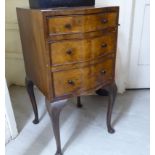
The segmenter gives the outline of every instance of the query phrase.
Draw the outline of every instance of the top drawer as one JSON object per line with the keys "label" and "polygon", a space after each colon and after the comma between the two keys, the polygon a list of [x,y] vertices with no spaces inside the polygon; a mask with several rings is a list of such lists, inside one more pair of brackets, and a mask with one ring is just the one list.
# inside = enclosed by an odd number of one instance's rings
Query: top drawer
{"label": "top drawer", "polygon": [[117,12],[107,12],[109,13],[104,13],[84,15],[75,15],[61,16],[57,16],[49,17],[48,20],[48,31],[49,35],[63,34],[76,33],[90,32],[92,31],[101,30],[109,27],[113,27],[117,25]]}

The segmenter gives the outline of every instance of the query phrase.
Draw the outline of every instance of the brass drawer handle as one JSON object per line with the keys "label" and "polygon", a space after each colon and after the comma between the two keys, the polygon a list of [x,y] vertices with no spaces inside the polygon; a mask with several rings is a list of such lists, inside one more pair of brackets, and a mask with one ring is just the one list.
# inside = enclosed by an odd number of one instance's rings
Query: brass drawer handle
{"label": "brass drawer handle", "polygon": [[100,72],[103,76],[104,74],[105,76],[106,72],[105,70],[101,70]]}
{"label": "brass drawer handle", "polygon": [[72,28],[72,25],[70,24],[65,24],[65,28],[70,29]]}
{"label": "brass drawer handle", "polygon": [[105,24],[108,23],[108,19],[101,19],[101,23]]}
{"label": "brass drawer handle", "polygon": [[68,84],[71,85],[75,85],[74,81],[72,80],[68,80]]}
{"label": "brass drawer handle", "polygon": [[107,46],[107,44],[105,43],[101,45],[102,48],[106,48]]}
{"label": "brass drawer handle", "polygon": [[115,27],[115,29],[114,27],[112,31],[115,32],[117,31],[117,27]]}
{"label": "brass drawer handle", "polygon": [[66,52],[66,54],[71,55],[73,53],[73,49],[68,49]]}

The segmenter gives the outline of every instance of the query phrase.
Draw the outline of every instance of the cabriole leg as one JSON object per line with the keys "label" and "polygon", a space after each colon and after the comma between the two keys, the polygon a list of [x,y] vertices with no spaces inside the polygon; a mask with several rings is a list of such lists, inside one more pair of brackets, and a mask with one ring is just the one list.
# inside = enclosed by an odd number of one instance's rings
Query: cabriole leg
{"label": "cabriole leg", "polygon": [[115,83],[114,83],[110,85],[109,85],[105,88],[108,92],[109,101],[108,105],[107,116],[107,125],[108,131],[109,133],[113,133],[116,131],[112,128],[111,123],[112,112],[115,100],[117,92],[117,87]]}
{"label": "cabriole leg", "polygon": [[59,101],[61,102],[50,102],[47,100],[46,99],[46,104],[49,115],[52,122],[54,135],[55,137],[57,148],[56,154],[54,155],[62,155],[61,145],[60,134],[60,128],[59,123],[60,113],[64,107],[67,103],[68,102]]}
{"label": "cabriole leg", "polygon": [[81,97],[79,95],[77,98],[77,107],[80,108],[84,105],[81,104]]}
{"label": "cabriole leg", "polygon": [[34,91],[33,85],[34,87],[34,85],[32,81],[27,78],[25,78],[25,82],[27,90],[28,93],[31,101],[32,107],[34,112],[35,118],[33,121],[34,124],[38,124],[39,123],[38,114],[38,110],[35,98]]}

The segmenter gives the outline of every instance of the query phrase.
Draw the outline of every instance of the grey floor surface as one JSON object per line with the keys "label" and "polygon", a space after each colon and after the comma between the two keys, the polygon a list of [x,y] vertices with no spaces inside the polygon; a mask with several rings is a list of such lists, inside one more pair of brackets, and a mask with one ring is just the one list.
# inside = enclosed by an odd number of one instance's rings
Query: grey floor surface
{"label": "grey floor surface", "polygon": [[[61,128],[62,146],[64,155],[149,155],[149,90],[136,90],[132,91],[128,91],[122,95],[118,95],[114,109],[112,119],[112,123],[116,131],[116,134],[108,134],[106,127],[107,97],[96,96],[92,96],[82,97],[82,102],[84,106],[82,109],[77,109],[75,99],[71,99],[66,102],[71,102],[63,111],[61,115]],[[50,120],[45,108],[44,99],[43,95],[35,88],[36,98],[38,103],[40,119],[40,123],[37,125],[32,124],[33,114],[28,95],[24,87],[14,86],[10,88],[10,93],[13,104],[13,107],[18,128],[19,134],[17,138],[9,143],[6,147],[6,155],[54,155],[56,149],[54,137]]]}

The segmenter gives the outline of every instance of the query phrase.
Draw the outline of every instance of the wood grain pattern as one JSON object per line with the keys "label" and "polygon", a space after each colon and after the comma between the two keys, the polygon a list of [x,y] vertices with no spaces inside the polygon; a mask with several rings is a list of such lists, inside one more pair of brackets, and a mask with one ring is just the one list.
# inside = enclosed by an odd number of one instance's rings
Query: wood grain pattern
{"label": "wood grain pattern", "polygon": [[118,6],[114,6],[108,7],[108,6],[103,7],[91,6],[93,7],[89,6],[91,7],[87,6],[89,7],[66,7],[56,8],[42,9],[38,11],[41,11],[44,15],[46,17],[58,16],[62,15],[60,16],[76,15],[86,15],[91,14],[104,13],[115,12],[119,12],[119,8]]}
{"label": "wood grain pattern", "polygon": [[117,14],[116,12],[113,12],[109,13],[104,13],[89,15],[75,15],[63,16],[59,16],[48,18],[48,25],[49,35],[57,34],[72,33],[76,33],[83,32],[81,33],[87,32],[99,30],[104,29],[108,27],[113,27],[117,25]]}
{"label": "wood grain pattern", "polygon": [[107,80],[109,79],[113,79],[113,59],[107,59],[107,60],[101,63],[95,64],[88,67],[84,67],[79,69],[74,69],[65,71],[57,72],[53,72],[54,88],[56,97],[64,95],[69,94],[79,93],[80,91],[87,90],[94,88],[98,85],[103,83]]}
{"label": "wood grain pattern", "polygon": [[111,116],[117,88],[115,84],[115,65],[116,55],[117,39],[118,23],[119,7],[102,7],[98,8],[94,7],[79,7],[77,8],[52,8],[44,10],[34,9],[17,9],[18,20],[19,24],[21,38],[27,78],[26,82],[34,111],[35,115],[35,123],[38,123],[38,116],[37,107],[33,90],[33,83],[38,87],[45,96],[47,109],[52,120],[55,138],[56,139],[57,149],[56,155],[62,154],[60,136],[59,119],[60,113],[66,102],[53,102],[60,100],[73,97],[77,97],[78,104],[81,108],[80,96],[85,95],[89,95],[93,92],[99,89],[108,89],[109,100],[107,116],[107,128],[110,133],[114,133],[114,130],[111,125]]}
{"label": "wood grain pattern", "polygon": [[54,66],[68,64],[79,62],[90,61],[93,59],[97,59],[98,57],[106,55],[110,53],[113,53],[115,49],[116,39],[116,33],[107,33],[107,34],[97,37],[85,39],[80,39],[61,41],[50,44],[51,53],[51,57],[52,65]]}
{"label": "wood grain pattern", "polygon": [[[114,76],[115,59],[116,51],[117,33],[118,19],[118,15],[119,7],[105,7],[101,8],[89,7],[80,7],[76,8],[58,8],[42,10],[36,9],[22,9],[18,8],[17,11],[21,37],[24,57],[26,72],[27,76],[43,93],[49,101],[55,100],[59,94],[56,96],[54,96],[55,88],[55,76],[59,71],[65,75],[70,71],[78,70],[79,74],[86,71],[92,70],[93,66],[97,62],[103,64],[102,62],[105,56],[114,61],[112,67],[113,74]],[[88,82],[87,86],[93,82],[89,82],[88,76],[85,76]],[[71,29],[65,24],[72,24]],[[53,33],[57,34],[49,36],[49,32],[55,34]],[[63,93],[61,97],[66,96],[65,92]],[[84,94],[86,94],[87,89],[82,89],[86,91]],[[64,30],[68,27],[70,30]],[[94,87],[95,90],[98,86]],[[104,21],[105,18],[108,21]]]}
{"label": "wood grain pattern", "polygon": [[88,39],[90,38],[102,36],[106,34],[107,33],[116,33],[117,35],[116,31],[117,33],[118,26],[114,26],[116,27],[109,27],[105,29],[101,30],[88,32],[84,33],[79,33],[67,34],[69,33],[65,34],[57,35],[47,36],[47,39],[48,43],[52,43],[58,41],[65,40],[84,39]]}
{"label": "wood grain pattern", "polygon": [[115,53],[111,53],[113,54],[108,54],[107,56],[99,57],[98,59],[94,59],[90,61],[86,61],[79,63],[80,62],[68,64],[55,66],[51,66],[51,71],[54,72],[64,71],[70,69],[76,69],[81,68],[88,67],[95,64],[100,63],[101,63],[107,59],[113,59],[114,61],[115,57]]}
{"label": "wood grain pattern", "polygon": [[49,57],[47,56],[46,49],[44,34],[43,22],[42,13],[38,11],[32,11],[30,10],[17,8],[17,13],[19,26],[21,39],[23,52],[25,65],[26,72],[27,78],[31,80],[42,92],[48,98],[52,98],[51,79],[50,75],[49,77],[50,72],[49,68],[46,66],[50,66]]}

